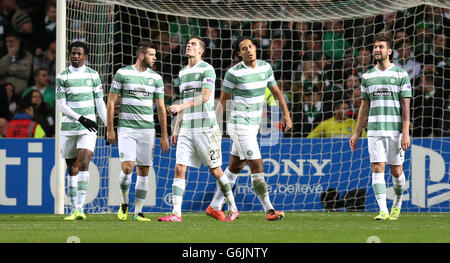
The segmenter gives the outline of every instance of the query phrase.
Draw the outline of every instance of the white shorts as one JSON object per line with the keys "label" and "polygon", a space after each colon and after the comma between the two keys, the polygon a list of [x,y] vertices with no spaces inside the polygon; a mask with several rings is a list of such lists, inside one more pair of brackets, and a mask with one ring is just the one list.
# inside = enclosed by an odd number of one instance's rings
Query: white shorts
{"label": "white shorts", "polygon": [[404,160],[404,155],[405,155],[404,151],[401,146],[401,139],[402,137],[401,134],[399,136],[381,137],[368,137],[368,149],[371,163],[380,162],[384,163],[388,163],[392,165],[399,165],[403,164]]}
{"label": "white shorts", "polygon": [[138,131],[131,131],[128,129],[125,130],[120,128],[118,130],[118,146],[120,161],[122,162],[127,161],[131,161],[136,163],[136,165],[149,166],[153,166],[153,161],[155,146],[155,130],[148,131],[144,132]]}
{"label": "white shorts", "polygon": [[187,134],[183,134],[178,137],[176,149],[176,163],[196,168],[200,168],[200,167],[203,162],[203,165],[210,168],[214,168],[218,167],[222,165],[221,136],[221,134],[219,130],[211,132],[206,132],[198,134],[193,135]]}
{"label": "white shorts", "polygon": [[96,145],[97,134],[93,132],[88,132],[90,133],[79,135],[61,135],[61,150],[62,158],[67,159],[75,159],[78,154],[77,149],[88,149],[93,153]]}
{"label": "white shorts", "polygon": [[231,155],[238,156],[242,160],[252,160],[261,159],[261,154],[257,139],[257,134],[252,134],[248,135],[229,135],[232,140],[233,144],[232,143]]}

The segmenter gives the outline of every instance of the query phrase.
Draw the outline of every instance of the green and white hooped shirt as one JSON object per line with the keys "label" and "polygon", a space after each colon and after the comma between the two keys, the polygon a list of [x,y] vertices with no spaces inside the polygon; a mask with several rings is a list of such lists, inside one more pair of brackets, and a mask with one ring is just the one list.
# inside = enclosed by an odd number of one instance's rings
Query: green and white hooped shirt
{"label": "green and white hooped shirt", "polygon": [[132,65],[119,69],[116,73],[109,92],[121,95],[121,101],[118,126],[121,130],[138,130],[142,132],[149,131],[153,131],[155,127],[154,118],[154,111],[153,98],[164,99],[164,84],[161,75],[160,75],[149,68],[145,71],[141,72]]}
{"label": "green and white hooped shirt", "polygon": [[192,67],[186,66],[179,72],[180,84],[179,86],[181,99],[185,103],[201,96],[203,87],[212,91],[208,100],[208,101],[198,106],[184,109],[183,113],[183,117],[180,130],[180,134],[189,134],[207,132],[213,131],[218,129],[218,124],[216,119],[214,103],[215,85],[216,76],[214,68],[209,64],[202,60]]}
{"label": "green and white hooped shirt", "polygon": [[404,98],[411,98],[412,94],[412,91],[408,73],[397,66],[393,65],[384,71],[379,70],[376,66],[369,70],[362,76],[361,87],[361,99],[370,101],[370,107],[368,119],[368,123],[367,136],[398,136],[402,131],[402,122],[401,99]]}
{"label": "green and white hooped shirt", "polygon": [[[75,68],[70,66],[61,72],[56,78],[56,99],[58,100],[65,99],[68,107],[69,107],[75,112],[91,120],[96,122],[96,114],[95,99],[99,98],[103,98],[103,89],[98,72],[84,65],[81,68]],[[63,114],[61,122],[61,135],[78,135],[85,134],[89,132],[79,121]]]}
{"label": "green and white hooped shirt", "polygon": [[261,60],[257,60],[255,69],[247,66],[242,62],[234,66],[227,71],[223,82],[222,91],[233,95],[233,99],[230,116],[227,120],[227,129],[229,134],[257,134],[260,126],[263,106],[265,95],[265,91],[267,87],[272,87],[276,85],[276,81],[274,77],[273,71],[269,63]]}

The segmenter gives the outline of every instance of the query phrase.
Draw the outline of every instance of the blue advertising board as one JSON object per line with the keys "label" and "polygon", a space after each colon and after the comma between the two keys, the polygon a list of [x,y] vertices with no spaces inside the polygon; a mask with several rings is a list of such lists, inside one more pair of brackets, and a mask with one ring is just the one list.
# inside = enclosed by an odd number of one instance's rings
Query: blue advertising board
{"label": "blue advertising board", "polygon": [[[346,191],[354,189],[366,189],[366,211],[378,211],[371,185],[370,163],[367,151],[367,140],[361,139],[359,143],[359,149],[354,152],[350,151],[347,139],[317,139],[283,138],[268,146],[261,146],[261,150],[270,197],[275,208],[286,211],[323,211],[320,198],[323,191],[334,187],[341,195]],[[52,173],[54,166],[54,139],[0,139],[0,213],[54,213],[55,174]],[[411,147],[406,153],[404,169],[407,180],[402,209],[411,212],[450,212],[449,172],[450,154],[450,138],[415,138]],[[118,181],[120,167],[117,146],[106,146],[104,140],[99,139],[89,170],[90,174],[86,208],[87,212],[113,212],[117,210],[121,196]],[[160,152],[158,139],[155,151],[154,168],[149,175],[149,191],[143,212],[163,212],[171,210],[171,188],[175,163],[175,150],[173,146],[165,155]],[[209,173],[207,168],[198,169],[188,168],[186,189],[183,205],[183,211],[204,211],[211,200],[216,186],[215,180]],[[237,181],[234,191],[237,204],[240,211],[261,211],[262,207],[253,192],[249,168],[245,167]],[[224,138],[222,143],[223,157],[223,169],[225,169],[230,157],[231,143],[229,139]],[[388,205],[393,199],[392,181],[387,167],[386,174]],[[134,183],[130,190],[130,202],[134,201]],[[69,204],[67,196],[65,203]]]}

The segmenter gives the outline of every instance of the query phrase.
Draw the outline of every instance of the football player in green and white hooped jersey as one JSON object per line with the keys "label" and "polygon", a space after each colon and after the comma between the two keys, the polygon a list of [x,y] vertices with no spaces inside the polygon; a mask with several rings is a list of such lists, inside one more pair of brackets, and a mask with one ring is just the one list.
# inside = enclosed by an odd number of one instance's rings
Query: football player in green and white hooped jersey
{"label": "football player in green and white hooped jersey", "polygon": [[[410,101],[412,94],[411,86],[407,72],[401,69],[390,62],[389,56],[392,52],[391,40],[382,34],[375,36],[373,54],[377,65],[362,75],[361,88],[361,96],[362,102],[360,108],[355,132],[350,141],[351,150],[356,150],[358,141],[363,128],[368,118],[367,134],[368,138],[368,147],[372,171],[372,185],[380,211],[374,220],[398,220],[401,208],[403,191],[406,179],[403,171],[404,153],[411,145],[409,132],[410,122]],[[392,176],[395,195],[390,215],[386,203],[386,186],[384,174],[386,163],[389,163]]]}
{"label": "football player in green and white hooped jersey", "polygon": [[77,42],[70,43],[69,49],[71,65],[60,73],[56,78],[56,96],[59,109],[62,113],[61,128],[61,148],[62,156],[66,161],[69,175],[68,180],[69,195],[72,205],[72,213],[63,220],[85,219],[86,217],[83,211],[83,207],[86,197],[89,174],[88,170],[90,161],[95,147],[97,136],[96,132],[98,128],[96,121],[96,111],[106,126],[106,108],[103,98],[103,90],[100,78],[98,72],[86,66],[85,61],[89,52],[87,45],[83,42]]}
{"label": "football player in green and white hooped jersey", "polygon": [[[284,98],[274,78],[273,71],[269,63],[257,59],[256,55],[257,49],[255,42],[250,38],[244,37],[236,41],[235,51],[242,61],[228,70],[224,78],[220,100],[220,105],[222,109],[232,110],[231,111],[227,120],[227,131],[233,141],[230,162],[224,173],[228,176],[228,179],[233,186],[239,174],[247,163],[251,171],[251,179],[253,188],[266,213],[266,219],[270,221],[278,220],[284,217],[284,212],[275,210],[270,200],[264,177],[264,167],[257,139],[261,119],[266,87],[268,87],[275,98],[278,102],[283,115],[281,119],[284,133],[292,128],[292,121]],[[216,190],[214,197],[210,205],[205,212],[217,219],[223,216],[221,210],[223,202],[223,197],[220,192]]]}
{"label": "football player in green and white hooped jersey", "polygon": [[149,222],[142,212],[148,189],[148,175],[150,166],[153,166],[153,160],[155,144],[155,131],[153,99],[155,98],[161,131],[160,146],[165,154],[169,147],[166,112],[164,101],[164,84],[161,76],[151,69],[156,60],[156,47],[149,41],[141,41],[137,47],[135,64],[119,69],[115,75],[108,98],[107,109],[108,126],[107,137],[109,143],[116,144],[116,133],[114,129],[114,114],[116,103],[121,96],[117,135],[121,167],[119,178],[120,187],[122,192],[122,201],[117,214],[119,220],[126,220],[128,215],[129,197],[129,189],[131,184],[133,169],[136,164],[137,177],[135,188],[135,200],[134,221]]}
{"label": "football player in green and white hooped jersey", "polygon": [[[186,54],[188,58],[188,65],[183,68],[179,73],[180,83],[180,94],[183,100],[181,104],[168,106],[168,111],[173,114],[177,113],[177,122],[172,137],[172,143],[176,147],[176,154],[175,177],[172,186],[172,197],[173,207],[172,214],[165,217],[161,217],[157,220],[168,222],[177,222],[182,221],[181,213],[181,209],[186,182],[185,177],[187,166],[199,168],[202,163],[210,169],[211,174],[215,177],[226,200],[230,208],[231,214],[229,220],[233,221],[239,213],[235,204],[234,197],[228,179],[224,174],[221,167],[222,163],[221,144],[221,133],[216,119],[214,105],[214,95],[216,75],[213,67],[201,59],[205,49],[205,42],[196,36],[187,41]],[[227,218],[222,218],[223,222]]]}

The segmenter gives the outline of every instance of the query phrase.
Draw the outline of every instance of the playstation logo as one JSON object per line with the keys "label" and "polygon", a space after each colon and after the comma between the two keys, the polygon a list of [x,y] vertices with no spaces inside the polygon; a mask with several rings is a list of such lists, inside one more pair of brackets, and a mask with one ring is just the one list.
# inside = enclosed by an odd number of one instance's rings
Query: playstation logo
{"label": "playstation logo", "polygon": [[[403,198],[404,201],[411,201],[411,204],[421,208],[430,208],[441,203],[446,202],[450,200],[450,185],[447,180],[443,180],[446,178],[446,163],[441,154],[428,148],[415,145],[411,145],[411,167],[410,178],[408,178],[405,186]],[[393,187],[389,187],[387,194],[388,197],[393,197],[394,195]]]}

